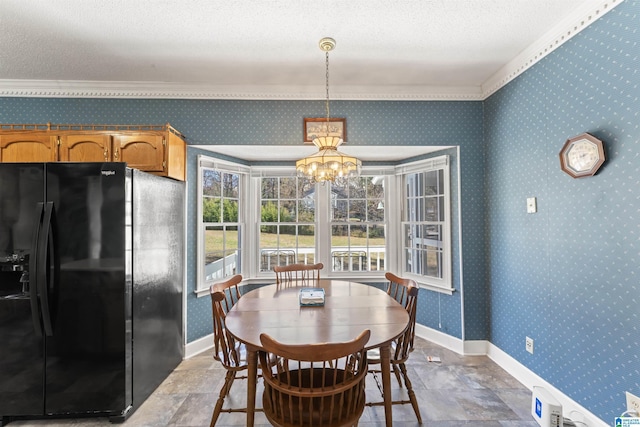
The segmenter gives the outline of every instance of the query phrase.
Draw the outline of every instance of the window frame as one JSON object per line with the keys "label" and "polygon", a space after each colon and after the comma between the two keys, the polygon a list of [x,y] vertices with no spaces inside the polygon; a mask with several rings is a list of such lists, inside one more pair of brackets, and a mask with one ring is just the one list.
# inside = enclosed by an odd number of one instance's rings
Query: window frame
{"label": "window frame", "polygon": [[[317,184],[315,187],[313,205],[314,203],[314,218],[313,222],[305,221],[299,221],[300,212],[298,203],[302,200],[299,196],[298,192],[300,183],[299,178],[291,174],[291,170],[287,170],[280,173],[264,173],[267,171],[261,170],[259,176],[252,175],[252,186],[256,187],[255,189],[257,200],[254,207],[250,205],[249,207],[252,211],[256,211],[256,224],[255,237],[249,240],[255,241],[257,246],[254,252],[258,262],[256,269],[258,274],[266,273],[271,276],[273,275],[272,270],[262,270],[261,227],[265,225],[279,227],[290,227],[313,226],[313,231],[314,244],[313,251],[314,264],[317,259],[317,229],[318,225],[317,216],[318,197]],[[295,200],[296,204],[296,219],[293,221],[282,221],[279,217],[276,221],[262,222],[262,202],[266,200],[276,201],[276,206],[282,206],[283,202]],[[296,193],[295,198],[283,198],[279,191],[276,198],[262,199],[262,179],[275,179],[279,181],[279,190],[282,179],[296,179]],[[295,262],[299,259],[300,253],[298,252],[301,248],[299,245],[299,235],[296,233]],[[277,240],[280,241],[280,233],[276,232]],[[283,250],[278,243],[276,251]],[[278,212],[280,215],[280,208]]]}
{"label": "window frame", "polygon": [[[331,266],[331,214],[330,185],[316,184],[316,262],[324,262],[323,276],[328,278],[364,281],[384,281],[385,271],[398,271],[405,275],[405,256],[402,239],[404,200],[404,174],[445,167],[445,216],[446,222],[443,261],[444,276],[442,280],[431,280],[422,276],[409,274],[421,287],[449,295],[454,293],[452,267],[453,249],[452,238],[452,210],[451,167],[448,154],[393,166],[371,166],[362,168],[361,176],[384,175],[386,189],[384,202],[386,235],[385,250],[385,269],[377,271],[343,271],[333,272]],[[208,295],[211,282],[203,283],[204,253],[202,210],[202,166],[218,168],[222,171],[242,174],[241,190],[244,195],[240,199],[239,222],[243,224],[242,239],[243,254],[241,272],[245,283],[265,283],[273,278],[273,272],[260,272],[259,244],[260,200],[260,178],[277,176],[288,177],[295,177],[295,168],[291,166],[248,166],[238,163],[207,156],[199,155],[197,176],[198,180],[197,193],[197,234],[196,238],[197,254],[196,293],[198,297]],[[397,210],[388,208],[397,205]]]}
{"label": "window frame", "polygon": [[[389,174],[377,175],[363,171],[358,179],[367,178],[371,180],[374,185],[380,185],[383,190],[383,199],[378,199],[368,192],[368,187],[364,187],[364,195],[353,195],[347,186],[347,191],[341,198],[337,197],[339,192],[333,190],[334,184],[329,185],[328,203],[329,215],[326,232],[329,236],[328,270],[337,275],[342,274],[352,275],[357,274],[383,274],[389,271],[387,257],[390,252],[389,241],[389,224],[387,210],[389,199],[387,195],[390,183]],[[336,270],[334,253],[338,252],[333,245],[332,241],[334,237],[334,227],[344,227],[350,230],[359,227],[365,227],[368,231],[374,227],[380,227],[383,231],[384,246],[383,269],[370,270],[372,253],[376,247],[371,245],[369,233],[366,234],[365,257],[367,264],[366,269],[353,269],[354,262],[352,254],[356,253],[351,249],[351,243],[354,238],[350,231],[345,237],[348,242],[346,251],[339,251],[347,253],[348,265],[347,269]],[[353,221],[349,218],[334,218],[330,211],[338,201],[350,206],[355,203],[364,203],[366,218],[362,221]],[[368,204],[374,200],[382,203],[382,219],[370,218]],[[342,257],[341,264],[345,263]],[[377,184],[374,180],[378,180]]]}
{"label": "window frame", "polygon": [[[208,224],[203,221],[203,169],[211,169],[219,171],[223,173],[231,173],[240,175],[238,202],[238,220],[232,224],[237,224],[238,228],[238,247],[246,247],[247,235],[247,222],[246,218],[247,210],[247,197],[248,191],[247,184],[250,168],[237,163],[222,160],[202,155],[198,155],[197,184],[197,215],[196,219],[197,223],[197,231],[196,242],[197,248],[196,287],[195,292],[200,296],[209,293],[209,287],[215,281],[206,281],[204,277],[205,263],[205,243],[202,237]],[[246,251],[242,250],[243,261],[237,274],[244,274],[248,259]],[[217,223],[224,227],[225,222]]]}
{"label": "window frame", "polygon": [[[400,215],[396,223],[398,228],[398,244],[396,249],[399,259],[398,269],[402,276],[414,279],[421,287],[449,294],[454,292],[452,276],[452,221],[450,160],[448,154],[428,159],[404,164],[396,168],[396,173],[399,178],[397,182],[398,187],[396,193],[400,195]],[[443,249],[442,254],[442,278],[436,278],[431,276],[415,274],[406,270],[407,255],[404,249],[404,228],[406,224],[417,222],[406,220],[406,207],[405,200],[407,200],[405,179],[407,175],[426,172],[436,171],[443,170],[444,188],[444,213],[442,221],[432,221],[442,226],[443,237],[442,242]]]}

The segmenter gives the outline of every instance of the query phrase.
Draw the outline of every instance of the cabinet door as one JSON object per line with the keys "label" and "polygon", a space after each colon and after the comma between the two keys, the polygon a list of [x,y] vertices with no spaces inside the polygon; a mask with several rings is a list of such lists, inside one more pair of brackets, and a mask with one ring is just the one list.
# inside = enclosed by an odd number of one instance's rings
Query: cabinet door
{"label": "cabinet door", "polygon": [[118,135],[114,136],[113,152],[112,161],[126,162],[129,167],[149,172],[162,172],[164,169],[164,136],[156,134],[141,133],[133,135]]}
{"label": "cabinet door", "polygon": [[24,132],[26,133],[4,134],[0,134],[0,162],[46,162],[57,161],[58,155],[58,136],[49,134],[46,132]]}
{"label": "cabinet door", "polygon": [[111,136],[104,134],[69,134],[61,137],[60,146],[60,161],[85,162],[106,162],[111,161]]}

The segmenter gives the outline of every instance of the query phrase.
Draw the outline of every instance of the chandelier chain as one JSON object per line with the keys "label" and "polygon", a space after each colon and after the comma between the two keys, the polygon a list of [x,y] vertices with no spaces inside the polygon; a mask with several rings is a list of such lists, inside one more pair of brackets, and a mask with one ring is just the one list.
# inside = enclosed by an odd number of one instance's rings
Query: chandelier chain
{"label": "chandelier chain", "polygon": [[327,120],[327,125],[330,121],[330,117],[329,98],[329,52],[328,49],[325,53],[326,57],[325,61],[326,63],[326,105],[325,105]]}

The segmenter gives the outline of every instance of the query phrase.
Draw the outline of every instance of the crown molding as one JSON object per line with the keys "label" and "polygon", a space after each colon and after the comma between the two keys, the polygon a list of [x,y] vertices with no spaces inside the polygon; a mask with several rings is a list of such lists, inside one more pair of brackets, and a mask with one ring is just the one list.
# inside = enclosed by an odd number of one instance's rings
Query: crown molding
{"label": "crown molding", "polygon": [[[257,86],[206,85],[194,83],[81,81],[41,80],[14,80],[0,80],[0,96],[11,97],[82,98],[129,98],[152,99],[227,99],[250,100],[323,100],[325,87]],[[392,86],[376,86],[373,91],[367,86],[343,86],[334,89],[331,99],[356,100],[423,101],[428,100],[481,100],[480,87]]]}
{"label": "crown molding", "polygon": [[[0,81],[0,97],[90,98],[171,99],[283,100],[313,100],[324,99],[324,87],[257,86],[207,85],[191,83],[104,81],[36,80],[6,79]],[[443,87],[429,86],[377,86],[373,88],[366,86],[335,86],[331,97],[336,100],[391,101],[483,101],[531,67],[624,0],[587,0],[581,7],[490,77],[480,86]]]}
{"label": "crown molding", "polygon": [[482,100],[487,98],[541,60],[570,39],[624,0],[588,0],[571,15],[557,25],[508,63],[482,84]]}

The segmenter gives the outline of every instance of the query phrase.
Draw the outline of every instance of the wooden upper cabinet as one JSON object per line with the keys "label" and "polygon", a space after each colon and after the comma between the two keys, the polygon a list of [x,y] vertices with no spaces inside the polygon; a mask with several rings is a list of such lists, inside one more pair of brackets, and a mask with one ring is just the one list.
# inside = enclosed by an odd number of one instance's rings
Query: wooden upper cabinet
{"label": "wooden upper cabinet", "polygon": [[49,124],[0,124],[0,162],[47,162],[58,161],[81,162],[126,162],[129,167],[139,169],[150,173],[183,181],[186,179],[186,143],[182,134],[168,124],[164,125],[57,125]]}
{"label": "wooden upper cabinet", "polygon": [[163,135],[138,133],[134,135],[118,135],[114,136],[114,146],[113,161],[117,161],[126,162],[130,167],[149,172],[164,172],[166,168],[166,164],[164,161],[164,154],[165,138]]}
{"label": "wooden upper cabinet", "polygon": [[0,134],[0,162],[45,162],[56,161],[58,156],[58,136],[47,133],[33,131],[35,132],[9,133],[4,133]]}
{"label": "wooden upper cabinet", "polygon": [[103,134],[67,134],[60,137],[59,161],[84,162],[99,162],[112,161],[112,139],[111,135]]}

